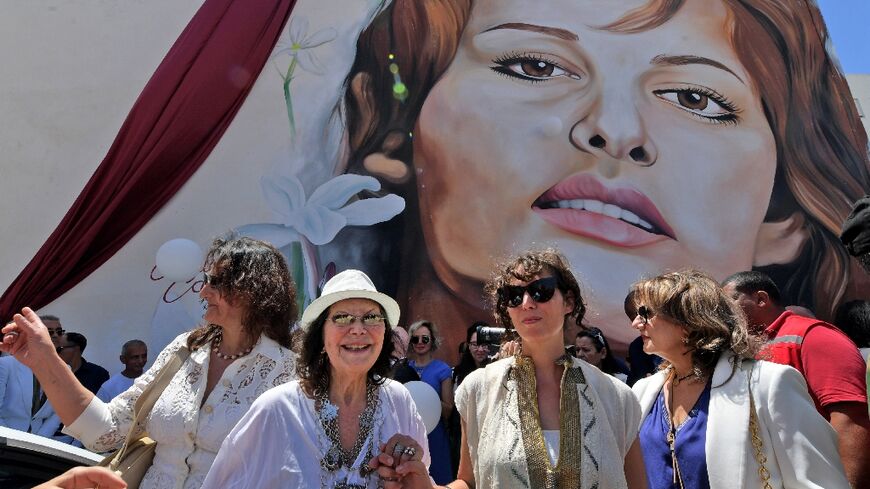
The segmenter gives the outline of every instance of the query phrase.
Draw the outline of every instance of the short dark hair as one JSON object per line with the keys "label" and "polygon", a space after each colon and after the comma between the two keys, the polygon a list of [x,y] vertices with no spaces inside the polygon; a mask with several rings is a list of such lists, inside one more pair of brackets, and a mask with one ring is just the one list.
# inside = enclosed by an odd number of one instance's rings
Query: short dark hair
{"label": "short dark hair", "polygon": [[772,302],[777,305],[781,305],[781,295],[779,289],[771,278],[767,275],[758,271],[743,271],[732,274],[722,282],[722,286],[733,285],[737,291],[747,294],[763,291],[767,293]]}
{"label": "short dark hair", "polygon": [[853,300],[842,304],[837,308],[834,321],[834,325],[843,331],[860,348],[865,348],[870,347],[870,301],[864,300]]}
{"label": "short dark hair", "polygon": [[560,252],[553,248],[529,250],[507,260],[497,268],[494,277],[487,282],[485,289],[490,302],[495,312],[495,318],[501,325],[507,328],[514,328],[507,310],[507,304],[505,298],[498,291],[513,279],[524,281],[530,281],[536,276],[549,272],[557,279],[557,287],[566,297],[570,296],[573,300],[573,310],[565,316],[572,318],[578,326],[582,323],[586,310],[586,306],[583,300],[579,284],[571,271],[567,258]]}
{"label": "short dark hair", "polygon": [[601,371],[610,374],[622,373],[620,367],[615,358],[608,341],[601,330],[596,327],[590,327],[580,331],[574,340],[584,337],[590,338],[597,352],[599,352],[606,347],[606,352],[605,356],[602,360],[602,364]]}
{"label": "short dark hair", "polygon": [[[324,350],[323,332],[331,307],[324,310],[308,327],[304,334],[298,335],[295,340],[295,348],[297,352],[296,369],[300,384],[304,392],[311,397],[319,393],[328,393],[330,385],[330,366],[329,359]],[[394,349],[392,328],[380,303],[381,314],[385,316],[385,334],[382,349],[374,364],[367,373],[367,379],[375,385],[381,385],[391,372],[391,357]]]}
{"label": "short dark hair", "polygon": [[60,321],[59,317],[55,315],[45,314],[38,314],[39,317],[43,322],[48,321],[55,321],[60,322]]}
{"label": "short dark hair", "polygon": [[137,339],[133,339],[126,342],[122,345],[121,355],[126,356],[130,348],[137,346],[141,346],[147,349],[147,345],[144,341]]}
{"label": "short dark hair", "polygon": [[87,345],[87,340],[85,336],[79,333],[75,332],[68,332],[64,334],[68,341],[78,346],[81,353],[84,353]]}

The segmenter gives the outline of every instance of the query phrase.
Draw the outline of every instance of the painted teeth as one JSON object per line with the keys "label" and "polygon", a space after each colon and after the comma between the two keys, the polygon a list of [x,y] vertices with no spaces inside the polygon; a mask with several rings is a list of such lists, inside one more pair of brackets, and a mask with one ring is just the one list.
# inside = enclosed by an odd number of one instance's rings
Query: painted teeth
{"label": "painted teeth", "polygon": [[613,204],[606,204],[600,201],[592,199],[574,199],[570,200],[562,200],[552,203],[553,207],[560,208],[567,208],[597,213],[625,221],[651,231],[655,229],[652,224],[642,219],[634,213],[630,211]]}

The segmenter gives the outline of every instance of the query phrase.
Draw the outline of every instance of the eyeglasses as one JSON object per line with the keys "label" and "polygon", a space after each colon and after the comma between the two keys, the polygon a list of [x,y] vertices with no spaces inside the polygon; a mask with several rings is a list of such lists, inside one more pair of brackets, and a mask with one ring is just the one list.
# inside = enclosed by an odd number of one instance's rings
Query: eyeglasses
{"label": "eyeglasses", "polygon": [[56,353],[58,354],[62,353],[63,350],[77,347],[77,345],[70,345],[68,346],[59,346],[55,348]]}
{"label": "eyeglasses", "polygon": [[385,324],[385,317],[382,315],[374,313],[368,314],[361,316],[357,316],[345,313],[340,313],[334,315],[330,318],[332,322],[339,326],[345,327],[349,326],[358,320],[366,327],[373,327]]}
{"label": "eyeglasses", "polygon": [[654,314],[646,305],[642,305],[637,308],[637,315],[641,317],[644,323],[648,323]]}
{"label": "eyeglasses", "polygon": [[427,335],[423,335],[419,336],[413,336],[409,339],[411,344],[416,344],[421,343],[425,345],[425,344],[429,344],[431,341],[431,337]]}
{"label": "eyeglasses", "polygon": [[537,303],[545,303],[553,297],[558,284],[557,277],[546,277],[534,281],[525,286],[509,285],[505,285],[500,288],[498,292],[501,299],[505,301],[508,307],[513,308],[520,306],[527,292],[532,300]]}
{"label": "eyeglasses", "polygon": [[202,280],[204,285],[208,285],[216,289],[220,287],[222,280],[216,276],[207,273],[203,273],[203,278]]}
{"label": "eyeglasses", "polygon": [[467,344],[469,348],[486,348],[488,345],[486,343],[468,342]]}
{"label": "eyeglasses", "polygon": [[65,334],[65,330],[61,328],[47,328],[48,334],[51,336],[61,336]]}

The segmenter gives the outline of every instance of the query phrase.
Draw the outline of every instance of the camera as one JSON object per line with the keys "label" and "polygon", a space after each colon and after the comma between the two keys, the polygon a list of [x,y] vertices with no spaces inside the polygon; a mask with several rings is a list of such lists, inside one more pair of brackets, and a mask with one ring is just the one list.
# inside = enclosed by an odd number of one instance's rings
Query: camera
{"label": "camera", "polygon": [[507,333],[506,328],[487,326],[479,325],[476,330],[477,338],[477,342],[483,344],[500,344]]}

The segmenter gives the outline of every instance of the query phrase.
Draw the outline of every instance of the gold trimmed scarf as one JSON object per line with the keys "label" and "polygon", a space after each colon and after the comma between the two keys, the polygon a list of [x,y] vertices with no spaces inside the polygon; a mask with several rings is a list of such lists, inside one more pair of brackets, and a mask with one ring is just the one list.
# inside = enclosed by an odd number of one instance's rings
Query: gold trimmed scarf
{"label": "gold trimmed scarf", "polygon": [[581,488],[581,456],[583,448],[583,433],[578,392],[579,384],[586,384],[585,376],[579,367],[573,367],[571,358],[563,358],[556,362],[565,367],[561,378],[559,454],[555,466],[550,461],[540,423],[534,363],[530,357],[517,356],[510,374],[515,383],[517,391],[517,406],[531,489]]}

